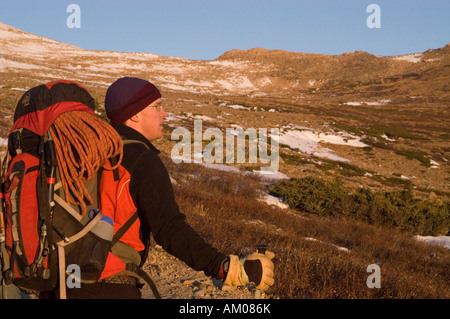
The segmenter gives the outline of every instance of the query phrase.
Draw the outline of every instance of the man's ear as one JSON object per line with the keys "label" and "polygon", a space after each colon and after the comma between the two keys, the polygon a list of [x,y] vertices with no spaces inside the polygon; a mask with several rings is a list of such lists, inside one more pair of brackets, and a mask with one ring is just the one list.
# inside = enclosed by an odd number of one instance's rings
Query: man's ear
{"label": "man's ear", "polygon": [[132,128],[137,129],[139,125],[140,121],[140,117],[136,114],[137,115],[134,115],[129,119],[124,122],[124,125],[128,126]]}
{"label": "man's ear", "polygon": [[138,123],[140,121],[140,117],[139,114],[137,114],[133,115],[130,119],[126,120],[134,123]]}

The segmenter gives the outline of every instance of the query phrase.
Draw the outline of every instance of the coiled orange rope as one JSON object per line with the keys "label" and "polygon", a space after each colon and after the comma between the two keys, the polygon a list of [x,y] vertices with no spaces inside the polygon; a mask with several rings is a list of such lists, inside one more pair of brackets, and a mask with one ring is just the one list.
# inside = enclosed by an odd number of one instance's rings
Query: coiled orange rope
{"label": "coiled orange rope", "polygon": [[[55,144],[55,150],[62,184],[65,194],[66,202],[72,205],[81,205],[83,215],[86,211],[86,202],[92,205],[92,199],[88,191],[85,186],[86,182],[90,181],[101,167],[108,170],[112,170],[118,167],[121,163],[123,155],[123,145],[122,140],[114,128],[104,121],[93,114],[81,111],[72,111],[63,113],[57,117],[50,131]],[[106,166],[108,159],[119,155],[118,163],[114,166]]]}

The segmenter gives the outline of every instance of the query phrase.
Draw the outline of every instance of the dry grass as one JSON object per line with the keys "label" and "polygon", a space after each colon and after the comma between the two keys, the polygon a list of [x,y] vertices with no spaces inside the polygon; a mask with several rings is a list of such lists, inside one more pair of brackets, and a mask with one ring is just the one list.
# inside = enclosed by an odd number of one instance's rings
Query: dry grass
{"label": "dry grass", "polygon": [[[226,253],[241,254],[261,242],[268,244],[276,254],[274,261],[276,282],[269,292],[271,297],[284,299],[325,298],[349,299],[354,298],[450,298],[450,277],[447,266],[450,262],[450,252],[444,248],[423,244],[413,239],[411,233],[382,226],[369,225],[363,222],[336,217],[323,217],[304,215],[270,206],[258,200],[258,195],[265,188],[255,177],[227,172],[213,171],[194,165],[183,164],[175,165],[169,159],[165,158],[169,171],[176,181],[175,189],[177,200],[189,223],[210,243]],[[367,288],[366,281],[370,274],[366,270],[369,264],[379,263],[381,270],[381,288]],[[337,249],[344,246],[348,251]]]}

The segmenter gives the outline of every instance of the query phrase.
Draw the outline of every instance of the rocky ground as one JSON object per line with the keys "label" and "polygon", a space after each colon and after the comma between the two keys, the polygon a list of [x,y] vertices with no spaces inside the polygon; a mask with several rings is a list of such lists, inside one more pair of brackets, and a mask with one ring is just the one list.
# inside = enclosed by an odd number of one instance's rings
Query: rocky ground
{"label": "rocky ground", "polygon": [[[165,299],[251,299],[255,298],[253,292],[255,288],[250,286],[237,288],[231,291],[222,290],[222,282],[205,276],[202,271],[195,271],[178,259],[165,252],[160,246],[151,247],[148,260],[144,267],[155,283],[162,298]],[[153,299],[155,298],[149,286],[146,284],[142,291],[144,299]],[[262,294],[261,298],[270,298],[270,293]]]}

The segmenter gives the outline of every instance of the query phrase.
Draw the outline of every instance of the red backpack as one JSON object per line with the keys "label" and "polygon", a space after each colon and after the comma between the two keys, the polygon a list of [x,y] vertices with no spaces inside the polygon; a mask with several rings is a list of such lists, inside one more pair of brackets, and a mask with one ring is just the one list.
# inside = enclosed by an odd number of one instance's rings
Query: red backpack
{"label": "red backpack", "polygon": [[[94,114],[95,105],[94,100],[84,88],[70,81],[57,81],[32,88],[23,95],[18,104],[14,116],[14,123],[8,138],[8,153],[2,164],[2,191],[0,195],[0,252],[2,287],[12,285],[34,292],[51,291],[59,288],[61,298],[65,298],[66,288],[69,279],[84,283],[93,283],[99,281],[108,258],[113,252],[127,250],[124,255],[136,254],[131,247],[123,244],[119,240],[137,219],[137,212],[119,229],[114,231],[115,212],[111,209],[101,211],[103,198],[115,199],[124,170],[120,163],[121,157],[114,153],[102,166],[91,172],[83,171],[79,164],[84,158],[71,158],[72,148],[63,148],[52,136],[56,135],[54,125],[55,120],[63,113],[77,111],[81,114]],[[71,165],[78,168],[77,174],[92,176],[82,184],[73,181],[74,185],[86,193],[80,195],[64,185],[63,176],[70,175],[62,161],[72,161]],[[150,285],[156,297],[160,297],[151,279],[136,263],[123,260],[123,272],[139,278]],[[87,147],[86,141],[82,139],[84,132],[74,138]],[[58,134],[63,135],[67,133],[59,130]],[[113,207],[110,202],[105,207]]]}

